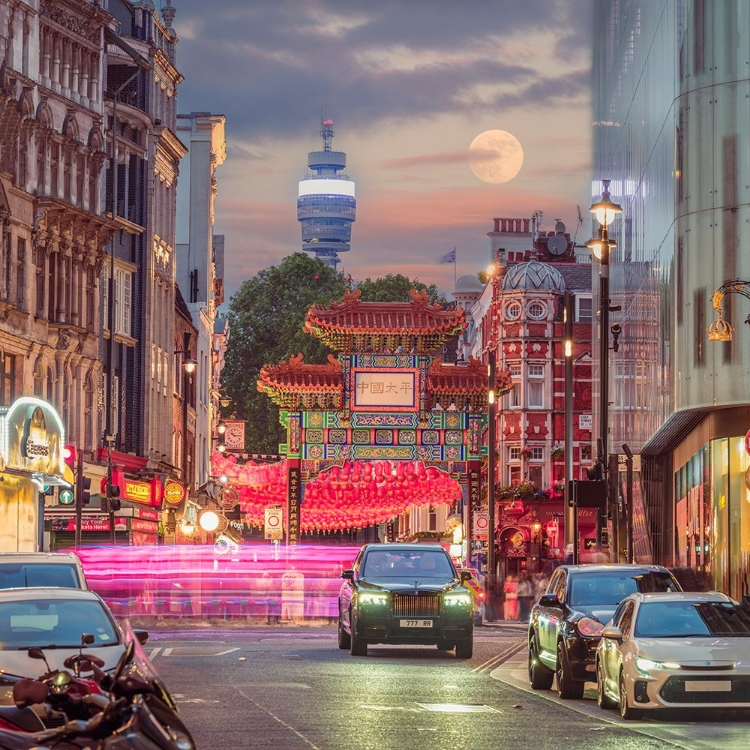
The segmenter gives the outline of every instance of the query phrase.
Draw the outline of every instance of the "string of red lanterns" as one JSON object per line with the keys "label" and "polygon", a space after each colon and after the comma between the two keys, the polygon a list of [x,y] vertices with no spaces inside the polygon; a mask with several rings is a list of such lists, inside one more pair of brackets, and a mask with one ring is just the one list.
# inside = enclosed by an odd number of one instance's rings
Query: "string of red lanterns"
{"label": "string of red lanterns", "polygon": [[[445,472],[435,467],[425,467],[424,462],[356,461],[344,461],[342,465],[328,468],[306,483],[301,508],[301,530],[323,532],[363,527],[386,522],[413,507],[448,505],[461,497],[461,485]],[[266,507],[276,505],[286,506],[286,461],[270,464],[257,464],[251,461],[240,466],[234,456],[226,457],[216,453],[212,457],[212,468],[215,475],[224,475],[239,494],[240,506],[247,524],[257,526],[264,525]]]}

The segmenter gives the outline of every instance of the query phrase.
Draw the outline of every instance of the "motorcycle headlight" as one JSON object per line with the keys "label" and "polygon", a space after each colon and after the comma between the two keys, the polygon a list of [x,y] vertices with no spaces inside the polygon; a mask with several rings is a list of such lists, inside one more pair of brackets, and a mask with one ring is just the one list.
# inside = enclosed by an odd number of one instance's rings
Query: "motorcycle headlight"
{"label": "motorcycle headlight", "polygon": [[467,607],[472,606],[473,601],[471,595],[464,593],[453,593],[444,595],[444,604],[448,607]]}
{"label": "motorcycle headlight", "polygon": [[678,663],[668,662],[661,662],[652,660],[642,657],[636,657],[635,662],[636,669],[643,675],[648,675],[651,671],[668,670],[680,669],[681,667]]}
{"label": "motorcycle headlight", "polygon": [[604,625],[600,622],[592,618],[584,617],[577,622],[577,627],[580,634],[586,636],[601,636]]}
{"label": "motorcycle headlight", "polygon": [[387,606],[389,599],[388,595],[384,593],[361,593],[359,596],[359,603],[362,605],[372,605]]}

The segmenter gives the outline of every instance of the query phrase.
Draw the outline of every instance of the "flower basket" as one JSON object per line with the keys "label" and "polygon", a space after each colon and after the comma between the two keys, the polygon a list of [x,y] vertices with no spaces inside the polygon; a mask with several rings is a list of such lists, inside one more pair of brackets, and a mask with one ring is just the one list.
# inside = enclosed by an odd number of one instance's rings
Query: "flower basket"
{"label": "flower basket", "polygon": [[590,443],[586,443],[581,446],[580,450],[582,459],[591,459],[592,453],[592,447]]}
{"label": "flower basket", "polygon": [[559,460],[563,458],[565,453],[564,448],[560,447],[555,447],[551,452],[551,458],[554,460]]}
{"label": "flower basket", "polygon": [[531,450],[529,449],[523,449],[520,451],[520,455],[523,459],[527,460],[530,459],[533,455]]}

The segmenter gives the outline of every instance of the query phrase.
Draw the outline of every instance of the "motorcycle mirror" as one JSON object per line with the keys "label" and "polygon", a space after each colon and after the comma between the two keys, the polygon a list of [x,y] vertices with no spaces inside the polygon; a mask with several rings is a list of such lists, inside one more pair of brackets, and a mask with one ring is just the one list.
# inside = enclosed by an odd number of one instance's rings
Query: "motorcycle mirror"
{"label": "motorcycle mirror", "polygon": [[42,649],[34,647],[28,649],[28,657],[35,659],[40,659],[45,660],[45,656]]}
{"label": "motorcycle mirror", "polygon": [[81,646],[89,645],[95,642],[95,638],[93,634],[83,633],[81,640]]}
{"label": "motorcycle mirror", "polygon": [[136,637],[141,645],[144,645],[148,641],[149,635],[148,631],[139,629],[134,629],[133,632]]}

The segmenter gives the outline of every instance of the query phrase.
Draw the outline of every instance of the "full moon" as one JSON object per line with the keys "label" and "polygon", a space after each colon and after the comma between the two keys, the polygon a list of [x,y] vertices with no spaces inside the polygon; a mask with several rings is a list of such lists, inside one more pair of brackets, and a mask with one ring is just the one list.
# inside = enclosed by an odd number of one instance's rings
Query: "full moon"
{"label": "full moon", "polygon": [[519,141],[511,134],[502,130],[487,130],[478,135],[472,142],[469,148],[469,166],[476,177],[487,183],[504,183],[513,179],[519,172],[523,163],[523,149]]}

